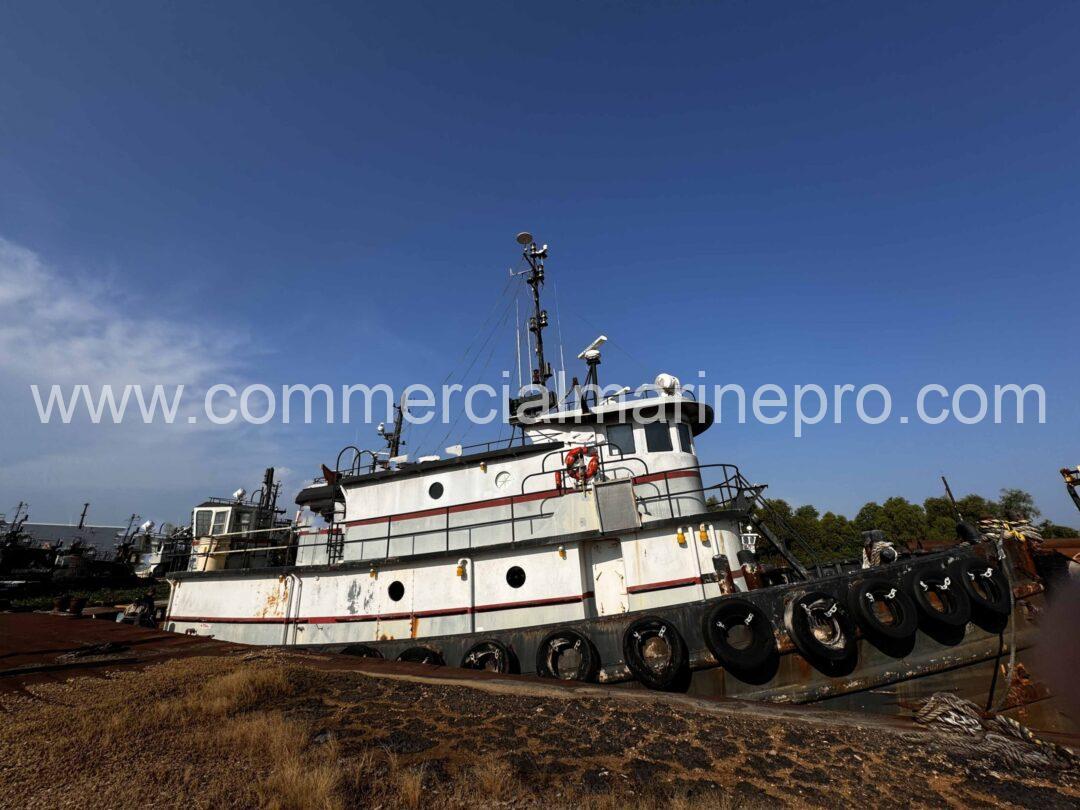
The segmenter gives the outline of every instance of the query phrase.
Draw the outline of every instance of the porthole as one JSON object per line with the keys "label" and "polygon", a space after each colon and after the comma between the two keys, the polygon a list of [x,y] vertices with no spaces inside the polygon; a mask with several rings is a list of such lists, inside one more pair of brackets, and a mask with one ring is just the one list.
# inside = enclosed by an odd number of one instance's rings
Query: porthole
{"label": "porthole", "polygon": [[405,589],[403,583],[399,581],[393,581],[388,587],[388,594],[391,600],[396,602],[401,600],[403,598]]}
{"label": "porthole", "polygon": [[507,571],[506,580],[509,585],[514,588],[519,588],[524,584],[526,577],[524,570],[518,566],[513,566]]}
{"label": "porthole", "polygon": [[428,491],[429,495],[432,499],[438,499],[444,494],[444,487],[440,482],[436,482],[431,484]]}

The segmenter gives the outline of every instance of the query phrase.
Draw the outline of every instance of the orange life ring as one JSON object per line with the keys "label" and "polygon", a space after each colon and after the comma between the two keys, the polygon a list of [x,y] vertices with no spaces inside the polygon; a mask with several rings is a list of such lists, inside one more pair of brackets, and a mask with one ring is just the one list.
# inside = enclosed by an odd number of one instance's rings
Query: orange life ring
{"label": "orange life ring", "polygon": [[[588,480],[595,476],[599,470],[599,457],[595,447],[578,446],[571,449],[566,455],[565,462],[567,474],[577,481]],[[579,460],[584,456],[588,457],[588,463],[583,467],[579,465]]]}

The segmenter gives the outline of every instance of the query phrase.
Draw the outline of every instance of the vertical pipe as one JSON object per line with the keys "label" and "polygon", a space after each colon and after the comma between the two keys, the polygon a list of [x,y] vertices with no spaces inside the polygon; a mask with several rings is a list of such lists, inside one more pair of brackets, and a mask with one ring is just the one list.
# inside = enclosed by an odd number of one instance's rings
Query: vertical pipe
{"label": "vertical pipe", "polygon": [[718,576],[718,582],[721,595],[730,595],[735,593],[736,589],[727,556],[724,554],[716,554],[713,558],[713,564]]}

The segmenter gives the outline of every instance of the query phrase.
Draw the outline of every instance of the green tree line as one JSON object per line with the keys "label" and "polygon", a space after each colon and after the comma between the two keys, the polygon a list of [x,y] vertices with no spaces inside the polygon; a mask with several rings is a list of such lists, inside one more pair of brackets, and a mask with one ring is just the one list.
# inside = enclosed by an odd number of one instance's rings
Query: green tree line
{"label": "green tree line", "polygon": [[[809,544],[812,554],[824,560],[858,557],[862,549],[861,532],[875,529],[884,530],[889,541],[915,548],[921,543],[950,542],[956,540],[956,521],[954,509],[947,497],[930,497],[920,505],[895,495],[880,503],[874,501],[866,503],[852,519],[828,510],[823,514],[811,504],[794,507],[782,499],[769,499],[769,504],[779,517],[780,522],[765,512],[758,517],[784,540],[788,533],[780,525],[781,521],[787,524]],[[976,525],[984,518],[998,518],[1014,521],[1028,521],[1036,525],[1044,538],[1079,536],[1080,531],[1072,527],[1057,525],[1047,520],[1036,522],[1041,515],[1031,494],[1019,489],[1003,489],[997,501],[974,494],[969,494],[957,500],[957,508],[966,521]],[[719,505],[711,498],[710,507]]]}

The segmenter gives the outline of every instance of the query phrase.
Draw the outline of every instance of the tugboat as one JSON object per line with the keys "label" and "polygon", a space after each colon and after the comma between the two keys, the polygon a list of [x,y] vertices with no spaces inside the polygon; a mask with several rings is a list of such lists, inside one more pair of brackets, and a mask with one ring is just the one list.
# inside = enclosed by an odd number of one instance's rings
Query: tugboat
{"label": "tugboat", "polygon": [[191,527],[177,527],[167,523],[158,528],[153,521],[145,521],[130,538],[130,558],[136,576],[146,579],[158,578],[171,571],[186,568],[190,555]]}
{"label": "tugboat", "polygon": [[[196,513],[190,570],[172,574],[166,629],[249,644],[302,646],[357,655],[602,683],[636,683],[655,689],[799,702],[854,694],[979,664],[983,696],[1003,650],[1027,644],[1033,627],[1018,603],[1040,599],[1041,586],[1004,539],[984,538],[958,516],[958,543],[932,552],[894,548],[880,533],[869,533],[863,561],[825,564],[813,558],[755,485],[732,463],[702,463],[695,441],[715,420],[711,406],[695,400],[672,375],[662,374],[635,395],[597,393],[603,335],[579,355],[588,374],[561,402],[551,385],[543,338],[549,317],[540,304],[549,248],[519,234],[533,306],[528,328],[535,359],[531,385],[509,403],[512,438],[499,444],[448,448],[445,458],[400,456],[401,410],[381,452],[348,448],[295,501],[323,518],[323,525],[300,527],[288,562],[208,545],[214,533]],[[206,563],[215,553],[228,564]]]}

